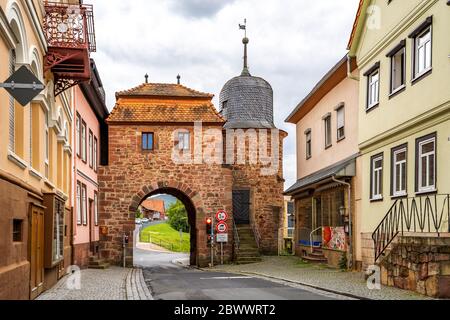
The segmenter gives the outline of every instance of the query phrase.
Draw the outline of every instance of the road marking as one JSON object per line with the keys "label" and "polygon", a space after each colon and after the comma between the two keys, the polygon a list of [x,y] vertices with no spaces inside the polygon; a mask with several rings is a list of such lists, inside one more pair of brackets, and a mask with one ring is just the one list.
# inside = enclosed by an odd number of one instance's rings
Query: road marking
{"label": "road marking", "polygon": [[201,280],[231,280],[248,279],[253,279],[253,277],[245,276],[238,276],[234,277],[218,277],[204,278],[199,279]]}

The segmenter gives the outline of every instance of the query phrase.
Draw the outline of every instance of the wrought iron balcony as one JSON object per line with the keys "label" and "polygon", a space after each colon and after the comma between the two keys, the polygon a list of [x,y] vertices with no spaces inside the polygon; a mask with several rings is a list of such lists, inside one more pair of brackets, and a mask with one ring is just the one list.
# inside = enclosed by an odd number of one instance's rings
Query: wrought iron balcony
{"label": "wrought iron balcony", "polygon": [[397,199],[391,208],[372,236],[375,244],[375,263],[381,257],[398,235],[404,236],[407,233],[418,234],[432,234],[438,237],[443,233],[450,233],[450,227],[449,223],[450,217],[450,194],[445,194],[441,195],[433,195],[414,198]]}
{"label": "wrought iron balcony", "polygon": [[90,61],[89,57],[90,53],[96,51],[93,9],[92,5],[82,4],[55,3],[46,1],[44,4],[45,14],[43,21],[43,28],[48,46],[48,51],[45,61],[44,71],[51,71],[55,77],[55,96],[59,94],[70,87],[91,79]]}

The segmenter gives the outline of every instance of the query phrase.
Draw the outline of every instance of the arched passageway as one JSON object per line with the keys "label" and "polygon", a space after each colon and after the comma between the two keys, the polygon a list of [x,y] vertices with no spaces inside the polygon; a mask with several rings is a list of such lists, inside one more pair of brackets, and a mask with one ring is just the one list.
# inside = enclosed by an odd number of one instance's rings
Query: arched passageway
{"label": "arched passageway", "polygon": [[169,187],[164,188],[156,189],[143,198],[140,205],[147,199],[151,198],[158,195],[169,195],[174,197],[178,200],[181,201],[185,208],[187,213],[188,219],[190,238],[190,252],[189,250],[190,258],[190,265],[197,265],[197,239],[196,216],[196,209],[192,201],[188,195],[182,191],[178,189]]}

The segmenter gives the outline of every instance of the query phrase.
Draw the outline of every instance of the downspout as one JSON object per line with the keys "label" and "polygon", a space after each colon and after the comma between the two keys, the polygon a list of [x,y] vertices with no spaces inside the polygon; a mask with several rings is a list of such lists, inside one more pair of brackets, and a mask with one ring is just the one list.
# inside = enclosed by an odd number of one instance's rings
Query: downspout
{"label": "downspout", "polygon": [[349,55],[351,54],[347,54],[347,76],[348,78],[353,80],[358,81],[360,80],[359,77],[355,76],[353,76],[351,68],[351,61],[352,57]]}
{"label": "downspout", "polygon": [[351,184],[347,183],[347,182],[336,179],[336,176],[333,176],[332,179],[333,181],[342,185],[347,186],[348,199],[348,203],[349,223],[349,240],[350,238],[349,245],[349,269],[353,269],[353,228],[351,200],[351,190],[352,192]]}

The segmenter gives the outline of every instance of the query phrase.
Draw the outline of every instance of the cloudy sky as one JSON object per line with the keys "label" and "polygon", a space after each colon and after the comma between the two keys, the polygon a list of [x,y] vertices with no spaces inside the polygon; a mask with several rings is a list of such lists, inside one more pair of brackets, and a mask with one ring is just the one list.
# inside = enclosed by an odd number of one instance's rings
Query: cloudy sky
{"label": "cloudy sky", "polygon": [[182,75],[182,84],[195,89],[215,94],[215,106],[222,87],[229,79],[240,74],[242,67],[243,47],[242,43],[243,33],[237,26],[246,18],[248,22],[249,52],[249,64],[252,75],[263,77],[272,84],[275,96],[275,113],[276,125],[290,134],[285,143],[285,168],[286,188],[296,181],[295,126],[283,122],[293,109],[331,67],[345,55],[348,40],[359,0],[138,0],[127,1],[119,0],[90,0],[94,4],[97,41],[97,52],[93,54],[98,66],[107,94],[107,104],[110,110],[115,105],[114,93],[144,83],[144,75],[148,73],[150,82],[175,83],[177,74]]}

